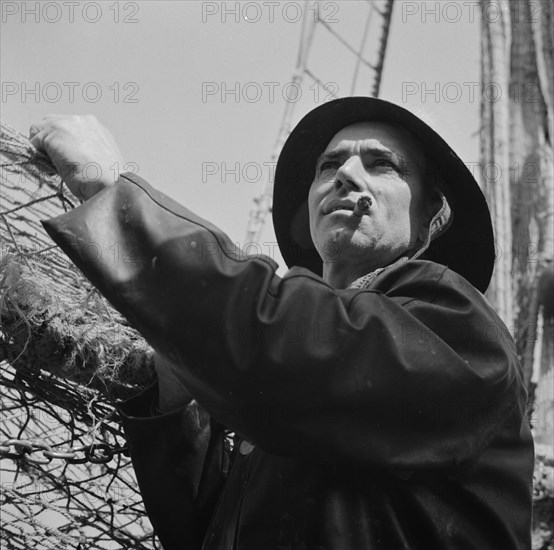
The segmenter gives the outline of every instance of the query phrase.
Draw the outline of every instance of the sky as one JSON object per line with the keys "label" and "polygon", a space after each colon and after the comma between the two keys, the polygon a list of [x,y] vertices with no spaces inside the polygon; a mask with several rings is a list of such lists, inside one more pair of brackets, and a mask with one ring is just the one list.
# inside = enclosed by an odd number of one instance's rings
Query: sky
{"label": "sky", "polygon": [[[333,33],[358,49],[370,4],[365,0],[346,1],[236,2],[184,1],[14,2],[2,1],[0,77],[2,81],[1,121],[26,134],[30,125],[48,114],[93,114],[113,133],[129,167],[159,189],[219,226],[238,244],[244,247],[248,216],[266,180],[272,178],[278,133],[286,106],[293,110],[292,123],[335,93],[349,96],[356,59]],[[478,162],[480,15],[477,1],[419,1],[397,0],[394,9],[379,97],[404,105],[433,125],[467,163]],[[307,65],[326,87],[305,77],[299,86],[292,85],[302,29],[310,29],[317,19]],[[369,59],[374,59],[380,37],[380,15],[373,13],[364,54]],[[280,263],[269,217],[258,246]],[[360,70],[354,94],[369,94],[373,73],[365,67]]]}

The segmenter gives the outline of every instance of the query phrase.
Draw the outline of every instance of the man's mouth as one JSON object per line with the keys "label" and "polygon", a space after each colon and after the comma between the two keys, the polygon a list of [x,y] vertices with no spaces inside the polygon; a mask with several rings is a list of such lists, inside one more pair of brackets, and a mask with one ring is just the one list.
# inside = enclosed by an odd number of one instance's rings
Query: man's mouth
{"label": "man's mouth", "polygon": [[326,214],[330,214],[339,211],[347,211],[352,212],[353,210],[353,208],[349,208],[342,206],[336,206],[329,210],[330,211]]}
{"label": "man's mouth", "polygon": [[348,211],[352,212],[355,206],[354,202],[342,200],[342,201],[337,200],[333,200],[328,202],[330,203],[324,207],[324,214],[327,215],[339,211]]}

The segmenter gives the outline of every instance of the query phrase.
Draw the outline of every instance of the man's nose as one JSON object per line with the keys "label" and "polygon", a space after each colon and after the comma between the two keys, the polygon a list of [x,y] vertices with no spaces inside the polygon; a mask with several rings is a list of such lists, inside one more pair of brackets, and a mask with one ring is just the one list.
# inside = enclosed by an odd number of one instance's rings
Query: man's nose
{"label": "man's nose", "polygon": [[361,161],[358,156],[353,156],[344,161],[344,163],[337,169],[334,186],[337,191],[340,187],[344,187],[348,190],[355,190],[360,191],[363,185],[365,172]]}

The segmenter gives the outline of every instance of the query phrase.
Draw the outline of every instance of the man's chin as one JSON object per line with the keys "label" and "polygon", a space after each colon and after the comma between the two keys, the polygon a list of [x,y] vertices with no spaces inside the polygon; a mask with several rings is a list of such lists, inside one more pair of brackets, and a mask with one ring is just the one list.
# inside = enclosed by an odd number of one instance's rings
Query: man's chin
{"label": "man's chin", "polygon": [[365,259],[375,251],[375,244],[371,239],[364,235],[341,228],[341,229],[331,233],[323,246],[318,247],[318,252],[324,262],[335,262],[343,260],[347,260],[351,261],[356,258]]}

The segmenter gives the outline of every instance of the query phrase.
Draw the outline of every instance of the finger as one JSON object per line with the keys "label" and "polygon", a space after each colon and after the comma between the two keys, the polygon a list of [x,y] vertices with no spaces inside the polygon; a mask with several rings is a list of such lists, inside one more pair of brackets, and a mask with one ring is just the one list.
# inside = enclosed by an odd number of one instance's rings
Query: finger
{"label": "finger", "polygon": [[42,131],[42,126],[38,123],[34,123],[30,126],[29,131],[29,139],[32,141],[35,136],[40,132]]}
{"label": "finger", "polygon": [[[47,134],[47,130],[40,130],[35,132],[30,138],[30,142],[33,147],[40,151],[45,152],[44,141]],[[33,125],[31,128],[33,129]]]}
{"label": "finger", "polygon": [[51,114],[46,116],[42,118],[40,122],[33,123],[30,127],[29,132],[29,139],[33,139],[35,135],[44,130],[47,126],[51,124],[55,121],[66,117],[66,115],[55,114]]}

